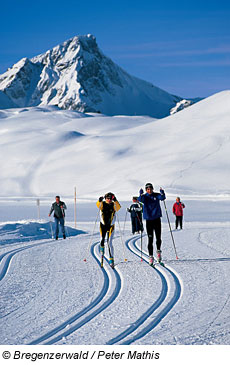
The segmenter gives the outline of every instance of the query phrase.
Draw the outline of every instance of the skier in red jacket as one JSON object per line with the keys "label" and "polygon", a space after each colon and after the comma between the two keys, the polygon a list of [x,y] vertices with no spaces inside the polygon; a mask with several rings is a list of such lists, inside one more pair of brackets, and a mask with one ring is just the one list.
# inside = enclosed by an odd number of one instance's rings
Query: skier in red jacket
{"label": "skier in red jacket", "polygon": [[176,217],[175,225],[175,229],[177,229],[179,224],[180,224],[180,228],[182,229],[183,215],[183,210],[185,207],[184,203],[181,202],[179,196],[178,198],[177,196],[176,201],[173,206],[173,213]]}

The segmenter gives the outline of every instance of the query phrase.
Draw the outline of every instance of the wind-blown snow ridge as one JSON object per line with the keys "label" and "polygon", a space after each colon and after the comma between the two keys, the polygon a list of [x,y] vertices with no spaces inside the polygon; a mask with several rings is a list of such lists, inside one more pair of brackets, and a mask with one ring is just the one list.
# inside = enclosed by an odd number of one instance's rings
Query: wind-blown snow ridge
{"label": "wind-blown snow ridge", "polygon": [[[84,36],[76,36],[51,49],[46,52],[31,59],[23,58],[7,71],[0,76],[0,108],[23,107],[43,105],[56,105],[61,108],[76,110],[83,112],[98,112],[110,115],[122,114],[127,115],[148,115],[158,118],[168,116],[170,112],[183,98],[172,95],[148,82],[139,79],[130,75],[118,66],[99,49],[95,37],[91,34]],[[184,104],[179,107],[182,108]]]}
{"label": "wind-blown snow ridge", "polygon": [[[26,222],[9,223],[0,225],[0,246],[5,245],[12,244],[19,241],[22,242],[28,242],[32,240],[40,240],[47,239],[51,237],[54,230],[53,223],[47,222],[28,221]],[[74,229],[70,227],[68,229],[68,236],[74,236],[85,233],[85,232]]]}

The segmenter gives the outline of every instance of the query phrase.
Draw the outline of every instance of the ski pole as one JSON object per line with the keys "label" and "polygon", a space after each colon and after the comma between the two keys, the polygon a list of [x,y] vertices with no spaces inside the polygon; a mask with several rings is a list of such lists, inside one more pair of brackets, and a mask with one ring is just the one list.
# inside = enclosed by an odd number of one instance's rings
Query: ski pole
{"label": "ski pole", "polygon": [[[111,239],[112,241],[112,236],[113,232],[110,231],[112,231],[113,227],[114,226],[111,226],[109,231],[107,231],[107,243],[109,254],[109,262],[110,266],[114,269],[114,256],[112,256],[110,245]],[[110,234],[111,233],[111,236]]]}
{"label": "ski pole", "polygon": [[[124,260],[126,263],[127,259],[125,258],[124,243],[123,238],[121,230],[120,225],[118,214],[119,213],[115,210],[117,214],[118,225],[119,227],[120,234],[123,250]],[[114,207],[115,209],[115,206]]]}
{"label": "ski pole", "polygon": [[138,215],[136,211],[136,215],[139,221],[139,222],[141,229],[141,261],[143,261],[142,254],[142,238],[143,228],[143,224],[140,220],[139,216]]}
{"label": "ski pole", "polygon": [[141,231],[141,261],[143,261],[142,254],[142,239],[143,231]]}
{"label": "ski pole", "polygon": [[[124,236],[125,227],[127,216],[128,211],[126,209],[125,221],[124,221],[123,234]],[[127,207],[127,209],[128,209],[128,208]]]}
{"label": "ski pole", "polygon": [[109,242],[109,235],[110,231],[108,231],[107,234],[107,243],[109,254],[109,258],[111,259],[112,258],[111,253]]}
{"label": "ski pole", "polygon": [[[98,219],[98,217],[99,215],[102,202],[101,201],[99,208],[96,218],[94,226],[90,239],[87,249],[87,253],[88,252],[91,245],[92,245],[93,237],[95,230]],[[86,258],[84,260],[86,263]]]}
{"label": "ski pole", "polygon": [[177,261],[178,260],[178,256],[177,254],[174,238],[172,232],[171,225],[170,223],[168,214],[166,204],[164,200],[163,203],[164,201],[164,205],[165,209],[168,222],[170,230],[171,235],[174,248],[176,256]]}
{"label": "ski pole", "polygon": [[51,230],[52,240],[54,238],[53,231],[52,224],[51,220],[49,221]]}

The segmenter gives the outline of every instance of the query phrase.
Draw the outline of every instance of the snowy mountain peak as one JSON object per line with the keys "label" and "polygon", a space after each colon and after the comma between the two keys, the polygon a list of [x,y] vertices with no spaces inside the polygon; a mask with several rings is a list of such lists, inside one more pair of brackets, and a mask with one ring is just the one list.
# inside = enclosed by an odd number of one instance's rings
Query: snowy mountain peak
{"label": "snowy mountain peak", "polygon": [[49,50],[31,59],[24,58],[18,62],[6,72],[0,76],[0,108],[36,106],[41,105],[56,105],[61,108],[76,110],[83,112],[99,112],[110,115],[118,114],[131,115],[148,115],[159,118],[169,115],[171,109],[175,107],[182,99],[166,92],[145,81],[139,79],[130,75],[118,66],[109,58],[104,55],[97,45],[96,39],[92,34],[76,36]]}
{"label": "snowy mountain peak", "polygon": [[40,62],[46,65],[51,64],[60,64],[64,60],[70,60],[75,61],[77,57],[80,57],[84,51],[90,53],[94,53],[97,48],[96,38],[90,34],[86,36],[76,36],[49,50],[43,54],[36,56],[30,60],[35,63]]}

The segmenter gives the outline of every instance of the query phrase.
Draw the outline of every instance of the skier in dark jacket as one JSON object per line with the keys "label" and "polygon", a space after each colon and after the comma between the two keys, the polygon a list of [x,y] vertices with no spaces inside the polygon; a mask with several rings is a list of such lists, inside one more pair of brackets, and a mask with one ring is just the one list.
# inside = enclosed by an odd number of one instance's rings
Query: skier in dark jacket
{"label": "skier in dark jacket", "polygon": [[56,241],[57,239],[58,241],[59,229],[59,222],[60,224],[63,236],[63,239],[66,239],[65,228],[64,226],[65,222],[64,217],[65,219],[65,211],[67,208],[65,203],[60,200],[60,196],[56,196],[56,200],[52,205],[50,210],[49,217],[51,216],[52,212],[54,212],[55,226]]}
{"label": "skier in dark jacket", "polygon": [[153,241],[154,231],[156,236],[157,256],[158,262],[161,262],[162,258],[161,257],[161,220],[162,214],[160,205],[160,201],[166,200],[166,197],[163,189],[161,188],[159,193],[153,192],[153,186],[150,182],[145,185],[146,192],[145,195],[143,189],[140,190],[140,195],[138,199],[140,202],[144,204],[143,211],[143,215],[146,222],[146,229],[148,237],[149,263],[152,267],[154,262],[153,255]]}
{"label": "skier in dark jacket", "polygon": [[138,198],[137,197],[133,197],[133,204],[129,207],[131,208],[127,208],[127,211],[130,213],[132,225],[132,233],[135,234],[136,232],[140,233],[140,231],[143,232],[142,213],[142,207],[141,203],[138,202]]}
{"label": "skier in dark jacket", "polygon": [[177,196],[176,201],[173,206],[173,213],[176,217],[175,225],[175,229],[177,229],[179,225],[182,230],[183,222],[183,210],[185,207],[184,203],[181,202],[179,196],[178,198]]}

